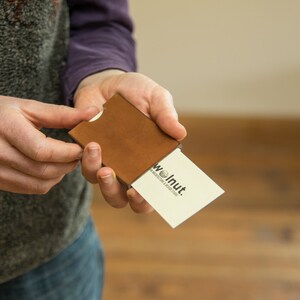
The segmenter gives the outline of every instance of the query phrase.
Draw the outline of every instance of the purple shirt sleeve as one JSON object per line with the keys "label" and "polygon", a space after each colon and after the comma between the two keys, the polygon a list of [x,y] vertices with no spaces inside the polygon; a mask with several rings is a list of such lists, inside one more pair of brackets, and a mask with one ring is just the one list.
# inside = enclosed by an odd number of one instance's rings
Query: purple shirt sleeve
{"label": "purple shirt sleeve", "polygon": [[62,76],[65,103],[71,105],[73,94],[77,86],[83,78],[94,73],[109,69],[118,69],[126,71],[133,71],[136,69],[135,52],[135,44],[132,36],[133,26],[132,22],[128,14],[128,7],[127,0],[67,0],[70,14],[70,38],[68,54],[66,66]]}

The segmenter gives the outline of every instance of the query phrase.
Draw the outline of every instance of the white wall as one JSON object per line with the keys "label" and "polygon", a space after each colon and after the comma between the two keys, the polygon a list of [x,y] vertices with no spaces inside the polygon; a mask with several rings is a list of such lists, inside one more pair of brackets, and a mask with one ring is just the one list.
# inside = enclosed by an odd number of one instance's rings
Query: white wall
{"label": "white wall", "polygon": [[136,25],[136,37],[138,49],[139,71],[148,75],[169,89],[173,94],[176,106],[179,112],[191,113],[243,115],[285,116],[300,117],[300,1],[296,0],[223,0],[187,0],[183,1],[169,0],[129,0],[130,10]]}

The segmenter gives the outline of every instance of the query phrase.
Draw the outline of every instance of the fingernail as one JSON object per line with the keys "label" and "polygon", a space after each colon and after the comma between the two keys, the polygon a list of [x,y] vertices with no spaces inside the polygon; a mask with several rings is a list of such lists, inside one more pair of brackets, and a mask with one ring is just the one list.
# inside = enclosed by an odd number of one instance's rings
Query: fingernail
{"label": "fingernail", "polygon": [[100,118],[103,113],[103,109],[102,111],[98,112],[95,116],[91,118],[88,122],[93,122]]}
{"label": "fingernail", "polygon": [[106,184],[112,184],[114,180],[114,177],[111,175],[108,175],[101,177],[102,182]]}
{"label": "fingernail", "polygon": [[88,150],[88,154],[90,158],[95,158],[99,157],[99,148],[97,147],[90,147],[86,150]]}

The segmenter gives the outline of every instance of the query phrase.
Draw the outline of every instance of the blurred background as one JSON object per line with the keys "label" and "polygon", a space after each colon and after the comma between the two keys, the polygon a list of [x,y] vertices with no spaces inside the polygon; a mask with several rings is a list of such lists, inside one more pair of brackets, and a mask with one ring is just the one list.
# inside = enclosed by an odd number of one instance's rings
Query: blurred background
{"label": "blurred background", "polygon": [[139,71],[149,76],[171,91],[181,121],[187,128],[188,136],[183,143],[183,152],[224,189],[226,193],[176,229],[172,229],[155,213],[144,216],[136,215],[128,209],[118,210],[109,207],[102,199],[96,187],[93,215],[106,252],[106,276],[104,300],[126,299],[191,300],[269,300],[283,300],[300,299],[300,62],[300,2],[291,0],[214,1],[202,0],[173,1],[169,0],[159,1],[129,0],[130,10],[135,23]]}
{"label": "blurred background", "polygon": [[282,1],[278,0],[248,1],[229,0],[225,1],[198,0],[175,1],[169,0],[157,1],[130,0],[130,7],[136,26],[136,35],[138,50],[139,71],[148,75],[170,89],[174,97],[176,106],[180,112],[189,113],[264,116],[300,116],[300,105],[299,101],[300,89],[300,20],[299,16],[300,2],[292,0]]}

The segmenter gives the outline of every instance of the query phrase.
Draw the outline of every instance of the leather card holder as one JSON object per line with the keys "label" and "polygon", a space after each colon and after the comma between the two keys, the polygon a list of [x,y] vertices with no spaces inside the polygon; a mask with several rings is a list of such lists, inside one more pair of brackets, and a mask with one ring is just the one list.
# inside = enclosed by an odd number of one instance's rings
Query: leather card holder
{"label": "leather card holder", "polygon": [[70,136],[84,148],[90,142],[96,142],[101,146],[102,160],[103,165],[112,168],[116,173],[119,180],[129,185],[159,161],[179,146],[179,142],[167,135],[150,119],[119,94],[116,94],[103,105],[103,112],[98,120],[90,122],[86,121],[79,124],[69,132]]}

